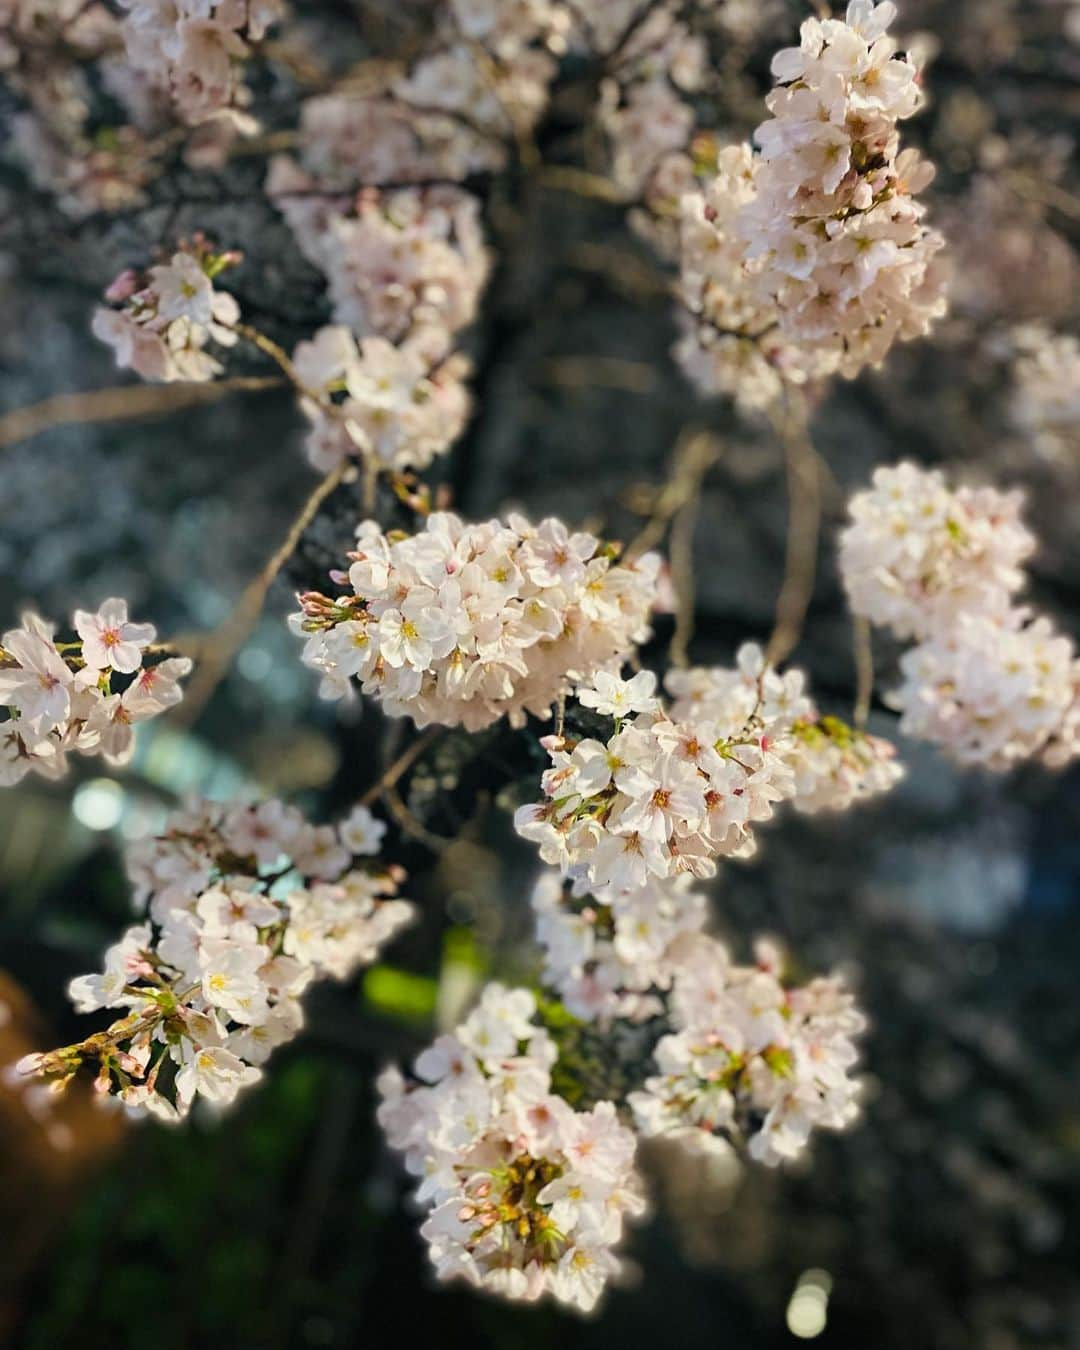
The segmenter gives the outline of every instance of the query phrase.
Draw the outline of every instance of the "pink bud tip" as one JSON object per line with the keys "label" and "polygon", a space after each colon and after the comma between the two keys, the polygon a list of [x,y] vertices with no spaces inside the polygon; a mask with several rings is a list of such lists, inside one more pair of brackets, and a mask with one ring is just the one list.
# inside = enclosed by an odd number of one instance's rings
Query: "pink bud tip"
{"label": "pink bud tip", "polygon": [[131,297],[139,287],[135,272],[129,268],[120,273],[109,286],[104,293],[105,299],[112,303],[122,303]]}

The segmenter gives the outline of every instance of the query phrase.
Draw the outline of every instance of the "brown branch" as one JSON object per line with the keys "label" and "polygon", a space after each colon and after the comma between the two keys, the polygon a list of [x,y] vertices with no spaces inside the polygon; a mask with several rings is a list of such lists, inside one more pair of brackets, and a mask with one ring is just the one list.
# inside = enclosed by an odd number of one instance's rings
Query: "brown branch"
{"label": "brown branch", "polygon": [[646,496],[649,519],[628,547],[625,557],[633,559],[659,544],[670,527],[669,559],[676,598],[675,626],[669,649],[670,661],[677,666],[688,665],[688,650],[695,626],[695,584],[693,546],[695,529],[700,512],[701,489],[707,474],[723,452],[723,445],[708,431],[693,427],[684,429],[676,445],[669,480],[658,488],[637,490]]}
{"label": "brown branch", "polygon": [[608,178],[573,166],[552,164],[544,166],[535,173],[534,180],[542,188],[566,192],[586,198],[625,206],[630,199],[625,191],[620,189]]}
{"label": "brown branch", "polygon": [[871,627],[869,622],[864,616],[855,616],[853,623],[853,652],[856,676],[856,695],[853,716],[854,725],[859,728],[864,727],[869,717],[874,681],[874,664]]}
{"label": "brown branch", "polygon": [[692,638],[695,624],[695,587],[693,545],[695,529],[700,512],[700,491],[695,491],[676,514],[670,534],[669,555],[672,578],[676,596],[675,627],[669,646],[669,659],[674,667],[685,668],[689,663],[689,644]]}
{"label": "brown branch", "polygon": [[785,408],[775,422],[784,447],[789,506],[784,580],[777,600],[775,626],[767,648],[768,660],[774,664],[782,663],[799,642],[814,589],[822,509],[822,489],[819,459],[809,436],[805,400],[794,390],[789,390]]}
{"label": "brown branch", "polygon": [[545,360],[542,367],[542,378],[547,385],[569,389],[581,389],[600,388],[641,395],[651,394],[655,390],[657,378],[655,367],[647,363],[606,356],[567,356]]}
{"label": "brown branch", "polygon": [[17,409],[0,416],[0,449],[9,448],[56,427],[104,422],[124,421],[157,416],[165,416],[173,412],[216,402],[235,392],[254,392],[281,387],[282,381],[276,377],[237,377],[209,383],[150,385],[139,384],[78,393],[59,394],[33,405]]}
{"label": "brown branch", "polygon": [[430,831],[416,818],[395,788],[388,786],[381,791],[381,798],[405,834],[422,843],[434,853],[442,853],[454,840],[437,835]]}
{"label": "brown branch", "polygon": [[174,722],[181,726],[190,726],[195,722],[230,665],[234,656],[250,633],[261,612],[270,586],[298,547],[304,533],[327,498],[355,470],[347,459],[325,476],[309,496],[290,526],[282,543],[273,553],[255,578],[248,584],[230,615],[215,632],[192,644],[179,640],[185,650],[193,650],[199,661],[185,698],[174,715]]}
{"label": "brown branch", "polygon": [[359,804],[369,806],[389,789],[393,789],[408,770],[438,738],[444,728],[437,726],[431,726],[405,749],[364,794],[359,800]]}
{"label": "brown branch", "polygon": [[669,525],[680,511],[696,498],[707,473],[723,453],[723,445],[710,433],[699,428],[689,427],[681,433],[674,451],[672,470],[667,482],[657,488],[638,489],[638,494],[646,494],[647,506],[638,514],[649,514],[646,523],[624,552],[627,559],[633,559],[655,547],[662,541]]}

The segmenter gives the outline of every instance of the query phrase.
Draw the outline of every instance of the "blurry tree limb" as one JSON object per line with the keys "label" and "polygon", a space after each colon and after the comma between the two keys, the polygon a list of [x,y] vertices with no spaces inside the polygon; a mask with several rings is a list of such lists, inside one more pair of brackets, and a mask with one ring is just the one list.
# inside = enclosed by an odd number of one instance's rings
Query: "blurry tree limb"
{"label": "blurry tree limb", "polygon": [[5,413],[0,418],[0,449],[8,448],[56,427],[104,422],[127,421],[167,415],[178,410],[215,403],[233,393],[255,392],[282,387],[283,381],[276,376],[268,377],[236,377],[210,383],[153,385],[138,384],[85,392],[56,395],[39,403]]}
{"label": "blurry tree limb", "polygon": [[547,164],[535,173],[535,181],[542,188],[569,193],[589,199],[602,201],[621,206],[628,205],[628,194],[617,186],[611,179],[571,165]]}
{"label": "blurry tree limb", "polygon": [[784,447],[788,495],[788,523],[784,579],[778,596],[774,629],[767,648],[768,661],[778,664],[787,658],[800,640],[815,584],[822,509],[822,480],[819,458],[809,436],[805,401],[797,391],[789,390],[785,407],[776,418],[776,426]]}
{"label": "blurry tree limb", "polygon": [[409,809],[395,786],[384,786],[380,794],[381,799],[394,818],[404,834],[423,844],[434,853],[441,853],[455,841],[435,834],[427,829]]}
{"label": "blurry tree limb", "polygon": [[634,299],[642,300],[673,295],[672,281],[661,270],[629,251],[591,243],[582,243],[567,252],[564,259],[565,265],[602,278],[619,294]]}
{"label": "blurry tree limb", "polygon": [[649,363],[602,356],[565,356],[546,360],[542,368],[545,382],[553,386],[569,389],[601,388],[642,395],[651,394],[656,389],[657,375],[655,367]]}
{"label": "blurry tree limb", "polygon": [[676,599],[674,631],[669,646],[669,657],[673,666],[685,668],[689,661],[689,644],[693,635],[696,603],[695,590],[693,545],[696,526],[700,511],[700,491],[695,491],[678,511],[672,525],[669,548],[669,558]]}
{"label": "blurry tree limb", "polygon": [[856,695],[853,716],[854,726],[863,728],[868,720],[873,691],[874,677],[874,666],[871,629],[869,621],[865,617],[856,615],[853,621],[853,649],[856,677]]}
{"label": "blurry tree limb", "polygon": [[723,453],[723,445],[713,434],[700,428],[688,427],[680,436],[673,455],[671,473],[666,483],[656,489],[638,488],[635,495],[650,517],[626,550],[627,559],[634,559],[659,544],[670,528],[669,559],[676,600],[675,626],[668,654],[674,666],[686,666],[695,617],[694,534],[700,511],[701,491],[706,475]]}
{"label": "blurry tree limb", "polygon": [[367,790],[359,800],[360,805],[370,805],[375,801],[388,789],[393,789],[407,771],[435,742],[443,730],[441,726],[431,726],[406,748]]}
{"label": "blurry tree limb", "polygon": [[298,547],[303,535],[325,501],[347,477],[355,474],[355,466],[346,459],[325,476],[309,496],[290,526],[283,541],[248,585],[226,621],[214,632],[202,638],[176,640],[176,645],[197,659],[198,663],[184,700],[174,714],[174,721],[181,726],[190,726],[195,722],[257,621],[272,583]]}
{"label": "blurry tree limb", "polygon": [[1033,175],[1017,171],[1006,175],[1004,179],[1006,184],[1018,197],[1045,206],[1049,206],[1073,221],[1080,221],[1080,198],[1054,182]]}
{"label": "blurry tree limb", "polygon": [[687,427],[680,435],[673,454],[671,475],[660,487],[639,486],[629,494],[625,504],[638,514],[649,516],[644,526],[627,547],[625,555],[629,561],[657,546],[663,539],[669,525],[680,511],[697,497],[707,472],[718,460],[723,452],[723,445],[710,432],[698,427]]}

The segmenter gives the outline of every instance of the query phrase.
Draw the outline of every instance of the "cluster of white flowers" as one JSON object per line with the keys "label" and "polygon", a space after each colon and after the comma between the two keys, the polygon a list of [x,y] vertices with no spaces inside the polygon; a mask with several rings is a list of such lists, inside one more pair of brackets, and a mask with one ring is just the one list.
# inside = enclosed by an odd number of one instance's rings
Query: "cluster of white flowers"
{"label": "cluster of white flowers", "polygon": [[875,470],[872,489],[855,494],[848,505],[851,523],[840,536],[840,566],[852,611],[904,638],[922,638],[954,624],[962,614],[1002,610],[1025,581],[1022,565],[1034,551],[1036,541],[1020,520],[1022,493],[963,487],[951,491],[940,471],[923,469],[908,461]]}
{"label": "cluster of white flowers", "polygon": [[652,197],[659,189],[656,181],[686,172],[686,149],[695,125],[695,113],[684,96],[701,88],[708,53],[703,39],[692,33],[679,14],[686,8],[663,2],[643,9],[637,4],[618,4],[579,5],[580,29],[588,44],[603,53],[608,74],[600,88],[599,123],[609,139],[611,154],[610,176],[615,186],[631,197]]}
{"label": "cluster of white flowers", "polygon": [[808,19],[802,27],[800,47],[778,52],[772,69],[780,84],[767,101],[772,117],[757,129],[758,155],[747,145],[728,146],[717,153],[715,176],[695,165],[704,185],[689,184],[679,203],[678,253],[684,333],[675,354],[692,381],[708,393],[728,393],[749,409],[765,408],[779,397],[785,381],[800,383],[837,373],[853,377],[865,364],[880,364],[894,342],[924,335],[944,310],[944,278],[935,258],[944,241],[923,223],[925,209],[914,196],[931,181],[932,169],[911,150],[900,151],[896,123],[916,111],[921,100],[916,67],[885,34],[896,6],[851,0],[845,21]]}
{"label": "cluster of white flowers", "polygon": [[839,561],[853,611],[905,638],[914,637],[918,643],[901,658],[903,683],[888,699],[902,714],[901,731],[943,745],[959,762],[1001,770],[1037,754],[1052,766],[1066,762],[1080,749],[1080,713],[1077,708],[1080,668],[1071,640],[1055,633],[1050,622],[1014,605],[1015,594],[1027,580],[1022,565],[1035,548],[1035,540],[1019,519],[1022,494],[963,487],[950,491],[942,474],[907,463],[876,470],[871,489],[855,495],[849,504],[852,521],[841,537]]}
{"label": "cluster of white flowers", "polygon": [[359,337],[380,336],[399,343],[410,336],[430,352],[442,355],[452,337],[473,321],[491,264],[479,221],[479,203],[474,196],[454,187],[409,188],[391,191],[363,190],[350,202],[332,202],[297,186],[297,170],[286,165],[272,173],[270,190],[296,234],[301,250],[327,276],[336,322],[346,325]]}
{"label": "cluster of white flowers", "polygon": [[0,635],[0,702],[8,718],[0,724],[0,785],[11,786],[32,771],[53,780],[66,774],[68,752],[103,756],[110,765],[123,765],[134,753],[134,726],[165,711],[183,698],[179,682],[193,667],[186,657],[169,657],[146,663],[146,650],[157,636],[152,625],[129,622],[126,601],[114,598],[106,600],[96,613],[76,610],[71,623],[77,637],[69,642],[55,641],[55,626],[30,613],[24,616],[20,627]]}
{"label": "cluster of white flowers", "polygon": [[628,1094],[638,1128],[645,1137],[666,1136],[694,1143],[712,1139],[726,1151],[732,1141],[745,1146],[753,1159],[772,1166],[799,1156],[815,1128],[843,1129],[858,1116],[858,1080],[850,1076],[857,1054],[853,1038],[865,1029],[866,1022],[839,977],[819,977],[804,985],[789,985],[783,978],[783,957],[771,943],[757,942],[755,966],[734,966],[722,944],[697,933],[679,941],[669,1008],[674,1031],[660,1039],[654,1053],[658,1072],[646,1080],[643,1090]]}
{"label": "cluster of white flowers", "polygon": [[127,58],[132,68],[153,85],[168,91],[185,121],[194,125],[216,117],[227,117],[249,126],[251,121],[235,111],[248,100],[241,82],[242,64],[250,51],[249,43],[261,41],[269,26],[283,17],[283,0],[169,0],[118,0],[126,12],[122,27]]}
{"label": "cluster of white flowers", "polygon": [[900,662],[902,683],[888,695],[888,702],[902,713],[900,728],[905,734],[942,745],[958,762],[1004,772],[1026,758],[1041,756],[1046,764],[1057,767],[1080,753],[1080,666],[1072,641],[1058,633],[1044,616],[1029,622],[1027,612],[1020,609],[964,614],[905,653]]}
{"label": "cluster of white flowers", "polygon": [[[300,342],[293,353],[294,371],[305,392],[300,405],[313,425],[305,443],[311,464],[326,473],[348,455],[360,455],[383,468],[396,471],[425,468],[435,456],[445,452],[462,431],[470,407],[464,380],[468,361],[456,354],[434,366],[414,341],[398,346],[375,336],[357,343],[347,327],[336,325],[321,328],[312,339]],[[333,397],[343,392],[342,401]]]}
{"label": "cluster of white flowers", "polygon": [[1027,325],[1011,334],[1014,352],[1011,415],[1015,427],[1028,438],[1038,455],[1074,467],[1080,460],[1080,339],[1069,333],[1054,333],[1040,325]]}
{"label": "cluster of white flowers", "polygon": [[548,1032],[534,1023],[537,1003],[530,992],[491,984],[485,990],[480,1004],[453,1034],[441,1036],[417,1058],[411,1079],[390,1067],[379,1077],[379,1120],[392,1147],[404,1153],[407,1170],[419,1179],[416,1198],[429,1212],[421,1230],[440,1280],[463,1278],[478,1287],[512,1299],[535,1300],[547,1295],[585,1311],[591,1309],[621,1265],[614,1250],[622,1235],[624,1219],[641,1214],[645,1207],[634,1165],[634,1133],[619,1122],[614,1105],[604,1100],[590,1110],[575,1110],[552,1091],[551,1073],[558,1051]]}
{"label": "cluster of white flowers", "polygon": [[352,677],[392,715],[408,715],[421,727],[434,722],[477,730],[508,714],[513,725],[522,725],[526,712],[545,717],[568,679],[583,679],[624,656],[647,637],[661,563],[655,554],[618,564],[611,549],[589,533],[572,533],[555,517],[533,526],[521,516],[472,525],[449,513],[434,513],[415,536],[387,536],[374,521],[361,523],[348,577],[354,594],[332,599],[313,591],[301,596],[302,610],[291,619],[295,631],[309,635],[302,660],[323,675],[322,694],[333,699],[348,694]]}
{"label": "cluster of white flowers", "polygon": [[200,237],[189,246],[181,246],[168,262],[152,266],[142,276],[129,268],[119,275],[104,294],[110,305],[97,308],[92,323],[93,334],[112,348],[119,367],[132,369],[144,379],[161,382],[183,381],[208,382],[223,371],[221,364],[206,350],[209,341],[228,348],[239,340],[235,328],[241,314],[234,296],[214,288],[214,280],[224,269],[240,260],[236,252],[213,252]]}
{"label": "cluster of white flowers", "polygon": [[756,130],[762,160],[755,176],[756,198],[743,209],[741,229],[748,243],[748,259],[764,259],[758,284],[776,305],[781,333],[790,340],[820,345],[832,350],[838,371],[851,377],[867,364],[880,364],[893,342],[924,335],[944,311],[943,278],[934,258],[944,240],[924,225],[925,208],[914,198],[932,179],[932,169],[911,149],[900,152],[897,122],[916,112],[922,99],[915,62],[900,54],[886,30],[896,12],[893,3],[850,0],[845,21],[809,19],[802,25],[800,46],[778,52],[771,67],[779,85],[766,101],[772,117]]}
{"label": "cluster of white flowers", "polygon": [[790,745],[784,749],[786,762],[794,777],[793,808],[805,814],[846,809],[854,803],[889,791],[903,777],[904,769],[896,758],[896,750],[891,742],[847,724],[834,716],[796,719],[790,730]]}
{"label": "cluster of white flowers", "polygon": [[204,801],[174,815],[160,837],[135,847],[128,862],[138,903],[148,916],[106,952],[103,972],[76,978],[68,990],[79,1012],[121,1008],[127,1011],[113,1026],[74,1045],[25,1058],[20,1068],[63,1086],[85,1065],[96,1066],[98,1092],[169,1121],[185,1116],[196,1096],[224,1106],[261,1077],[260,1068],[277,1046],[295,1037],[303,1023],[300,995],[316,978],[347,978],[414,916],[411,903],[393,898],[403,874],[375,861],[384,827],[361,805],[337,827],[313,827],[294,809],[270,800],[256,806],[229,807]]}
{"label": "cluster of white flowers", "polygon": [[901,776],[890,746],[829,718],[821,719],[804,691],[801,671],[775,672],[757,646],[748,643],[738,652],[736,668],[673,670],[665,682],[674,704],[666,711],[655,696],[655,677],[644,671],[628,682],[603,674],[578,695],[583,704],[615,719],[614,734],[605,742],[595,739],[544,738],[553,762],[541,781],[546,801],[520,807],[514,820],[519,834],[539,844],[540,856],[584,887],[634,891],[655,878],[714,875],[718,856],[749,856],[755,849],[754,825],[771,818],[776,804],[805,792],[803,810],[835,809],[889,788]]}
{"label": "cluster of white flowers", "polygon": [[778,306],[759,284],[764,259],[747,259],[747,241],[741,230],[744,210],[756,200],[760,161],[747,143],[719,148],[706,180],[683,192],[678,202],[676,251],[679,268],[679,320],[683,331],[674,355],[689,379],[706,394],[720,393],[734,398],[742,410],[755,411],[768,408],[780,398],[786,383],[799,384],[830,375],[835,369],[835,360],[827,348],[793,341],[780,331]]}
{"label": "cluster of white flowers", "polygon": [[673,942],[682,934],[700,931],[707,918],[706,896],[692,888],[689,876],[649,880],[644,887],[629,891],[606,888],[593,895],[579,885],[571,886],[550,870],[543,872],[530,899],[536,918],[536,935],[545,957],[543,983],[556,991],[569,1012],[582,1020],[643,1019],[663,1011],[658,992],[669,989],[675,969],[669,955]]}
{"label": "cluster of white flowers", "polygon": [[[316,178],[287,158],[276,159],[267,188],[293,230],[302,252],[326,276],[336,323],[296,350],[296,367],[316,396],[302,403],[313,425],[306,447],[314,465],[329,470],[346,455],[359,452],[382,467],[422,469],[454,442],[463,428],[469,405],[464,382],[470,363],[454,349],[457,334],[474,320],[490,268],[475,196],[450,185],[385,191],[369,188],[350,196],[326,195]],[[329,394],[339,389],[348,393],[344,404],[331,405]],[[348,333],[360,339],[359,354]]]}

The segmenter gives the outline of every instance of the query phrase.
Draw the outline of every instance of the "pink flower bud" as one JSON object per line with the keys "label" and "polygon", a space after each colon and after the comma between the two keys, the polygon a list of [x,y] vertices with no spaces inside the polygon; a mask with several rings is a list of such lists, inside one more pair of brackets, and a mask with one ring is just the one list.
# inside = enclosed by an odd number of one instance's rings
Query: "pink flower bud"
{"label": "pink flower bud", "polygon": [[119,274],[104,292],[105,299],[111,303],[122,303],[134,295],[138,288],[138,280],[133,269],[127,268]]}

